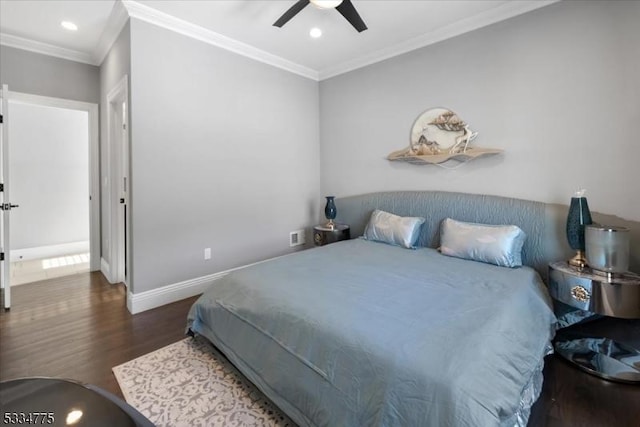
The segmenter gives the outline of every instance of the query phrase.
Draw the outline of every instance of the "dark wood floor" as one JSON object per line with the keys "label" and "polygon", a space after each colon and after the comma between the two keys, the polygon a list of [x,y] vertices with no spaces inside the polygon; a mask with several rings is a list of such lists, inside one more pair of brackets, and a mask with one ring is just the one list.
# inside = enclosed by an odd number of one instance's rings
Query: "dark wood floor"
{"label": "dark wood floor", "polygon": [[[543,393],[534,406],[529,422],[529,426],[559,427],[563,426],[580,427],[640,427],[640,385],[613,383],[585,373],[570,364],[556,354],[547,357],[545,363]],[[640,349],[640,320],[604,318],[586,324],[573,326],[572,330],[611,338]]]}
{"label": "dark wood floor", "polygon": [[134,315],[127,311],[124,285],[110,285],[101,273],[95,272],[70,276],[12,287],[12,306],[10,311],[0,310],[0,380],[29,376],[42,376],[68,378],[94,384],[122,397],[119,387],[111,371],[112,367],[155,350],[184,338],[187,312],[196,298],[192,298]]}
{"label": "dark wood floor", "polygon": [[[90,273],[12,287],[12,309],[8,312],[0,311],[0,380],[29,376],[45,376],[69,378],[97,385],[121,397],[121,392],[111,371],[112,367],[177,341],[183,338],[187,313],[195,297],[131,316],[126,309],[124,285],[110,285],[100,273]],[[543,394],[533,408],[529,423],[531,427],[569,427],[640,426],[640,386],[611,383],[589,375],[574,368],[557,356],[551,355],[546,360]],[[640,348],[640,323],[636,321],[606,319],[592,325],[602,334],[628,343]]]}

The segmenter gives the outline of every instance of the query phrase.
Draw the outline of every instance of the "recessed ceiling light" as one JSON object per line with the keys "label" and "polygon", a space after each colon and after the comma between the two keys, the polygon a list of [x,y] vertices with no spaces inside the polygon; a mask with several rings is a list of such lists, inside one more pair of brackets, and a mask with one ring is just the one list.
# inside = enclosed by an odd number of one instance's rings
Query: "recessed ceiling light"
{"label": "recessed ceiling light", "polygon": [[309,35],[313,38],[318,38],[322,36],[322,30],[316,27],[315,27],[310,30]]}
{"label": "recessed ceiling light", "polygon": [[77,31],[78,29],[77,25],[70,21],[62,21],[61,24],[62,27],[70,31]]}

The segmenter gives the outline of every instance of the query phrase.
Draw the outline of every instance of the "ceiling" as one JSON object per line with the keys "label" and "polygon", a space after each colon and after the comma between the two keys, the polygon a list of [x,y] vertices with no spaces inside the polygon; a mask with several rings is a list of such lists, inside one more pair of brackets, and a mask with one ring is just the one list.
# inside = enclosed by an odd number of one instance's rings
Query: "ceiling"
{"label": "ceiling", "polygon": [[[230,1],[148,0],[131,1],[101,0],[53,0],[0,0],[0,43],[99,65],[129,15],[235,51],[315,79],[323,79],[515,16],[558,1],[452,0],[413,1],[351,0],[369,29],[359,34],[336,10],[322,10],[309,5],[280,29],[272,25],[296,0],[269,1],[241,0]],[[59,23],[64,20],[73,21],[79,27],[76,33],[62,29]],[[318,39],[311,38],[308,33],[312,27],[319,27],[324,34]]]}

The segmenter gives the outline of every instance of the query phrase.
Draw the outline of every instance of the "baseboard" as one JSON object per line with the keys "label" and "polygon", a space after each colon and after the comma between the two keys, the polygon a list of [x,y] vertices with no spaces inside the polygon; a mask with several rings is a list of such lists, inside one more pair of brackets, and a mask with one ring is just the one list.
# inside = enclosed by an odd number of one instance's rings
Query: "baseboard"
{"label": "baseboard", "polygon": [[10,262],[34,260],[35,259],[50,258],[73,254],[86,253],[90,252],[90,241],[80,241],[78,242],[74,242],[55,245],[51,245],[20,249],[12,249],[10,252]]}
{"label": "baseboard", "polygon": [[164,305],[187,298],[203,293],[213,282],[227,275],[230,271],[225,271],[172,284],[159,288],[144,292],[134,294],[127,290],[127,308],[131,314],[135,314]]}
{"label": "baseboard", "polygon": [[214,282],[220,279],[233,271],[272,260],[288,256],[293,254],[286,254],[220,272],[192,279],[139,293],[132,293],[127,286],[127,308],[131,314],[135,314],[164,305],[197,295],[202,293]]}

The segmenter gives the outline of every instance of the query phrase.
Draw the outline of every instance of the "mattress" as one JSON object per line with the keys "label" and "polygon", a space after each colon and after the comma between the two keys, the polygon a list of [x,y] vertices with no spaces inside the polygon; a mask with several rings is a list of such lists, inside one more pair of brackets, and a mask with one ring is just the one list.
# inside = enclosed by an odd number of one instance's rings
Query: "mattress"
{"label": "mattress", "polygon": [[357,238],[301,252],[234,271],[218,281],[194,303],[186,327],[210,340],[255,384],[297,423],[303,426],[514,426],[526,421],[527,409],[539,393],[540,371],[553,334],[555,319],[547,291],[538,274],[529,267],[512,269],[444,256],[430,248],[407,249]]}

